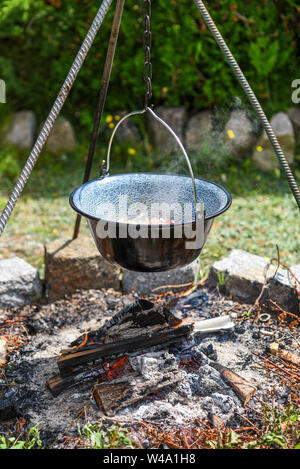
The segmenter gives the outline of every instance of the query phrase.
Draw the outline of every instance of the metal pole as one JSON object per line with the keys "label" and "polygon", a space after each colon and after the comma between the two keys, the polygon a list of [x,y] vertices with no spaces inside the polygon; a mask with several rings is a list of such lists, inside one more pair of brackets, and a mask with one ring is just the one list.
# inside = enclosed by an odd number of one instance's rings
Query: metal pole
{"label": "metal pole", "polygon": [[276,136],[260,104],[246,78],[218,29],[215,24],[202,0],[194,0],[194,2],[217,43],[228,62],[253,107],[262,123],[267,135],[272,145],[276,155],[286,176],[292,192],[299,209],[300,209],[300,191],[292,172]]}
{"label": "metal pole", "polygon": [[103,0],[101,5],[87,34],[73,63],[70,70],[39,135],[22,171],[17,181],[10,197],[0,217],[0,236],[1,236],[16,204],[26,184],[51,131],[56,120],[66,100],[71,89],[82,66],[96,36],[100,28],[106,14],[113,0]]}
{"label": "metal pole", "polygon": [[[107,94],[116,47],[118,39],[121,21],[125,2],[125,0],[117,0],[115,12],[106,58],[102,79],[101,88],[99,94],[97,110],[96,112],[90,146],[84,174],[83,183],[88,182],[90,175],[94,156],[99,133],[99,129]],[[73,239],[77,238],[79,233],[81,220],[81,215],[77,214],[73,235]]]}

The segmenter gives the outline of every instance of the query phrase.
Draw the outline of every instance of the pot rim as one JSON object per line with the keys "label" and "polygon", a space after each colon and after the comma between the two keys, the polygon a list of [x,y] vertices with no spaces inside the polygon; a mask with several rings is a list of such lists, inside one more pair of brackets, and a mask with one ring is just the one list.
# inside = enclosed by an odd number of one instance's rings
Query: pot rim
{"label": "pot rim", "polygon": [[[99,221],[114,223],[118,226],[121,225],[129,225],[129,223],[124,223],[116,221],[111,221],[90,215],[83,211],[77,208],[73,200],[74,196],[78,189],[93,183],[97,181],[100,181],[105,179],[123,176],[138,175],[168,176],[177,176],[190,179],[190,176],[179,174],[173,174],[145,172],[140,173],[124,173],[109,175],[102,179],[101,178],[97,178],[90,180],[73,190],[69,197],[69,203],[73,210],[85,217],[92,220]],[[219,184],[204,178],[195,177],[195,180],[203,181],[216,186],[222,190],[225,194],[227,198],[227,201],[224,207],[213,215],[209,216],[204,216],[204,220],[210,220],[215,218],[223,213],[229,209],[232,203],[232,198],[230,194],[224,187]],[[145,224],[137,223],[136,225],[143,227],[156,227],[169,226],[173,227],[181,225],[187,225],[192,223],[196,223],[194,218],[191,222],[176,224]]]}

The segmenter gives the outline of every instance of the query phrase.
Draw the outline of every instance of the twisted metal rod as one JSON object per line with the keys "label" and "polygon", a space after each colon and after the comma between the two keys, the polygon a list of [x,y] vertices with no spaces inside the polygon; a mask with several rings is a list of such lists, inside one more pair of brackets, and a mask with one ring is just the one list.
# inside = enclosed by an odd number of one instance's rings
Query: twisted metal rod
{"label": "twisted metal rod", "polygon": [[276,155],[287,178],[290,187],[299,209],[300,209],[300,191],[293,174],[276,136],[260,104],[246,78],[230,50],[221,34],[215,24],[202,0],[194,0],[195,3],[207,26],[228,62],[258,116],[274,149]]}
{"label": "twisted metal rod", "polygon": [[0,236],[1,236],[16,204],[28,180],[36,162],[44,146],[56,120],[65,102],[72,87],[81,68],[99,30],[106,14],[113,0],[103,0],[101,5],[85,38],[74,61],[62,87],[47,118],[22,171],[15,185],[11,195],[0,217]]}

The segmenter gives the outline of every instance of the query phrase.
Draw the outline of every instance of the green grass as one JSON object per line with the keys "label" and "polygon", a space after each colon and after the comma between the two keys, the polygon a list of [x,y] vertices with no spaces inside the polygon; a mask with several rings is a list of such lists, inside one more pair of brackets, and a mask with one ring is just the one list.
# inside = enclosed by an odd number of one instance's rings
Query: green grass
{"label": "green grass", "polygon": [[83,428],[78,427],[78,433],[81,440],[82,444],[85,448],[92,449],[118,449],[122,448],[127,449],[133,449],[134,445],[133,441],[129,438],[127,430],[123,429],[116,425],[113,425],[109,427],[98,423],[96,424],[87,424],[83,426]]}
{"label": "green grass", "polygon": [[[234,431],[227,428],[223,429],[218,429],[218,434],[216,440],[207,440],[206,444],[213,449],[300,449],[300,409],[291,403],[288,407],[284,408],[265,406],[260,428],[242,437]],[[68,440],[78,449],[134,449],[136,445],[133,440],[133,436],[129,429],[123,428],[116,424],[109,426],[98,423],[87,423],[82,426],[78,425],[77,430],[78,435]],[[17,437],[0,435],[0,449],[44,449],[45,447],[40,437],[38,426],[33,426],[25,435],[19,434]]]}
{"label": "green grass", "polygon": [[[227,212],[216,219],[201,256],[202,271],[206,271],[213,262],[225,255],[232,249],[244,249],[255,254],[269,258],[276,256],[276,245],[278,245],[282,262],[291,265],[299,263],[300,242],[299,221],[299,212],[283,175],[279,170],[269,173],[263,173],[254,168],[250,160],[238,165],[229,160],[227,168],[212,168],[202,165],[201,160],[193,159],[196,175],[210,179],[223,185],[229,190],[233,198],[232,206]],[[28,182],[23,195],[17,205],[3,235],[0,239],[0,257],[7,257],[17,255],[25,259],[43,271],[43,244],[57,238],[71,237],[76,216],[68,202],[69,193],[82,182],[84,167],[84,151],[79,148],[76,154],[57,157],[50,155],[42,155]],[[117,149],[115,161],[112,169],[114,173],[130,171],[151,171],[170,172],[170,165],[174,171],[173,158],[159,158],[152,154],[142,157],[139,153],[129,158],[124,149]],[[13,185],[9,178],[1,177],[0,209],[3,209]],[[83,220],[81,233],[88,235],[87,223]],[[104,148],[97,153],[97,162],[103,160]],[[179,163],[174,172],[181,172],[183,169]],[[93,177],[97,177],[97,168],[94,168]],[[122,155],[126,163],[121,164]],[[300,172],[295,171],[298,178]]]}
{"label": "green grass", "polygon": [[22,440],[18,437],[7,437],[3,435],[0,435],[0,450],[7,449],[22,449],[20,450],[29,449],[44,449],[43,444],[40,438],[40,435],[38,430],[38,426],[33,426],[28,432],[25,439],[26,440]]}
{"label": "green grass", "polygon": [[288,408],[281,409],[274,407],[266,407],[264,410],[264,419],[262,423],[262,429],[256,437],[252,437],[250,441],[243,443],[238,434],[232,430],[224,432],[218,429],[218,437],[216,441],[208,441],[208,444],[214,449],[294,449],[300,449],[300,410],[291,404]]}

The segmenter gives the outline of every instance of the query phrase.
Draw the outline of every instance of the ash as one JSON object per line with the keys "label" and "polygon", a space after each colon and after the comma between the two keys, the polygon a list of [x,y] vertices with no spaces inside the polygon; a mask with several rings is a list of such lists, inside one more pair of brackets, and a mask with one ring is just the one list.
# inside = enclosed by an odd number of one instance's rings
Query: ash
{"label": "ash", "polygon": [[[128,424],[140,421],[159,423],[165,429],[186,425],[195,420],[211,421],[214,416],[218,416],[227,427],[235,428],[246,422],[244,416],[259,426],[265,402],[282,406],[289,402],[291,390],[287,385],[281,385],[279,376],[275,373],[267,373],[263,363],[252,352],[264,354],[267,345],[276,340],[292,351],[295,346],[297,334],[278,326],[276,318],[272,318],[269,325],[251,322],[244,316],[249,310],[249,305],[242,305],[221,297],[218,292],[203,288],[180,300],[170,310],[183,317],[188,315],[195,320],[210,318],[235,312],[237,316],[234,330],[226,333],[216,333],[205,336],[193,335],[188,341],[163,349],[155,348],[129,354],[129,361],[132,369],[147,381],[151,390],[143,400],[132,405],[114,410],[113,419]],[[27,344],[11,354],[2,383],[9,383],[16,396],[16,417],[5,422],[0,422],[0,432],[8,435],[10,431],[15,431],[16,418],[22,416],[25,422],[24,430],[38,424],[45,445],[55,444],[57,448],[65,435],[77,435],[77,423],[73,422],[85,408],[80,423],[110,419],[97,406],[95,400],[90,398],[94,383],[88,382],[69,389],[57,397],[53,398],[44,383],[57,372],[57,360],[59,352],[85,331],[96,330],[123,307],[135,300],[134,296],[123,296],[112,290],[78,291],[71,297],[49,305],[24,307],[22,313],[29,315],[26,324]],[[256,391],[245,408],[236,393],[214,366],[216,362],[228,368],[255,386]],[[166,371],[176,373],[179,379],[170,386],[157,391],[151,384],[162,380]]]}

